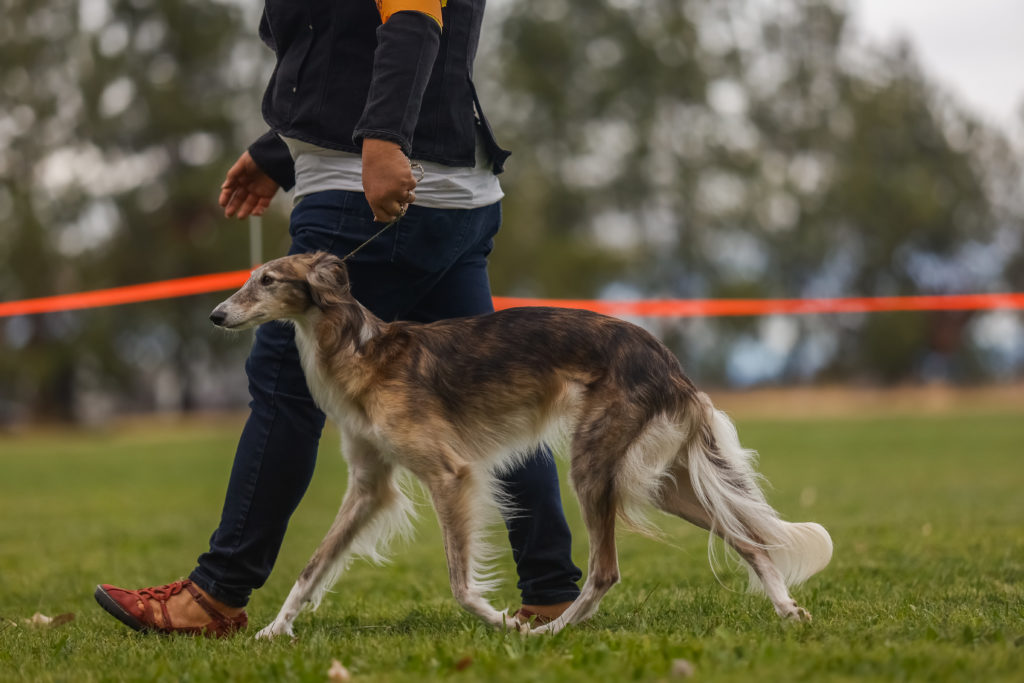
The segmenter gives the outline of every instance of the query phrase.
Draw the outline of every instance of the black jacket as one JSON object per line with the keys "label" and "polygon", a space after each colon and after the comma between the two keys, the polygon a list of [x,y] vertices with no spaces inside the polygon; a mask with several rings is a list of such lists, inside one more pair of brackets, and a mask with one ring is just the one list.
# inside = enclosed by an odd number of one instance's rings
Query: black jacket
{"label": "black jacket", "polygon": [[499,147],[481,109],[471,77],[484,9],[485,0],[449,0],[443,10],[443,32],[428,15],[411,11],[397,12],[382,26],[374,0],[266,0],[259,36],[275,53],[278,60],[264,95],[262,113],[271,130],[248,148],[257,164],[287,190],[294,185],[294,166],[280,134],[329,148],[359,153],[363,137],[395,141],[411,157],[453,166],[474,166],[477,127],[493,163],[493,171],[499,174],[509,153]]}

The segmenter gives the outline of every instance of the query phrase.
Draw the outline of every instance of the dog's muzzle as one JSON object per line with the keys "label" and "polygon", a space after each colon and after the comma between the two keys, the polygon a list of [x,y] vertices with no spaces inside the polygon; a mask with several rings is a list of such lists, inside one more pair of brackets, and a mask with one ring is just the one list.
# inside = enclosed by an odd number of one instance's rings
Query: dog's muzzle
{"label": "dog's muzzle", "polygon": [[209,318],[213,324],[219,326],[223,326],[227,318],[227,313],[218,307],[210,314]]}

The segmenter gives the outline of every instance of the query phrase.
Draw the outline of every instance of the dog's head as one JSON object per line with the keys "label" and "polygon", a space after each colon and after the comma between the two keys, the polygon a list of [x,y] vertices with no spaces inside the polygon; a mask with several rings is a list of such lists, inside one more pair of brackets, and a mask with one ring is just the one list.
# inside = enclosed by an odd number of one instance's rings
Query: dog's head
{"label": "dog's head", "polygon": [[232,330],[248,329],[268,321],[280,319],[297,319],[306,315],[311,309],[324,310],[353,302],[346,266],[339,257],[320,252],[312,254],[297,254],[270,261],[254,271],[244,286],[213,310],[209,318],[215,325]]}

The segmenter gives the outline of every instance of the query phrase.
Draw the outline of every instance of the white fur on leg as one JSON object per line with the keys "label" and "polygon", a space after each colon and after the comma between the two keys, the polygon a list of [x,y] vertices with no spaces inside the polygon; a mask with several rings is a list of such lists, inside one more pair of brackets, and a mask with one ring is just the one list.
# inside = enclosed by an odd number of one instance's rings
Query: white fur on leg
{"label": "white fur on leg", "polygon": [[282,635],[286,635],[290,637],[294,637],[293,629],[289,626],[282,626],[276,620],[257,633],[254,639],[261,640],[271,640]]}
{"label": "white fur on leg", "polygon": [[262,629],[256,634],[255,639],[260,640],[271,640],[282,635],[286,635],[290,637],[294,637],[294,633],[290,622],[281,621],[280,616],[271,623]]}
{"label": "white fur on leg", "polygon": [[282,635],[294,637],[293,624],[295,619],[301,611],[303,606],[302,601],[304,596],[308,594],[308,588],[300,585],[304,581],[300,578],[293,587],[273,622],[261,630],[255,635],[256,639],[264,639],[269,640]]}

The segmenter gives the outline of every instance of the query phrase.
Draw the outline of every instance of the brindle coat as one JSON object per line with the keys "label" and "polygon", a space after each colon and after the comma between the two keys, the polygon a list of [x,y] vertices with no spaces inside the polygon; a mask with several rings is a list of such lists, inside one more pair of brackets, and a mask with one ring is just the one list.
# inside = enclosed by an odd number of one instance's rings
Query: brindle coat
{"label": "brindle coat", "polygon": [[377,543],[401,527],[410,504],[395,480],[396,468],[410,470],[428,489],[442,529],[453,593],[462,606],[492,625],[528,628],[493,608],[482,595],[490,586],[481,577],[481,528],[484,509],[494,504],[494,472],[512,466],[536,445],[562,431],[571,437],[570,475],[590,538],[589,573],[580,597],[558,620],[532,631],[555,631],[593,615],[602,596],[619,578],[614,537],[615,516],[626,517],[641,504],[651,504],[722,536],[750,565],[752,582],[764,588],[781,617],[809,619],[785,589],[826,566],[832,543],[820,525],[783,523],[764,499],[751,464],[752,453],[741,448],[731,424],[689,380],[670,351],[650,334],[630,323],[581,310],[524,308],[427,324],[380,321],[351,297],[345,264],[336,257],[322,253],[282,257],[257,269],[246,285],[212,312],[213,323],[228,329],[245,329],[273,319],[291,320],[309,388],[318,405],[340,425],[349,472],[349,488],[333,526],[296,583],[275,621],[258,634],[265,637],[289,632],[302,606],[318,604],[353,551],[377,555]]}

